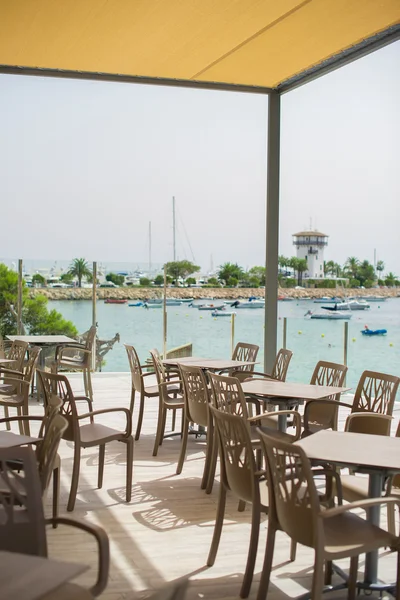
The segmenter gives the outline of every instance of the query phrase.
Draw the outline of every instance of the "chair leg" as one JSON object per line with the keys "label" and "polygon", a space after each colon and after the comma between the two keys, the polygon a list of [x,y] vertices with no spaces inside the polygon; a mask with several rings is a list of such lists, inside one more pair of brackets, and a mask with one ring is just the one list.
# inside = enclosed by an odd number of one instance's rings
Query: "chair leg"
{"label": "chair leg", "polygon": [[87,369],[87,380],[88,394],[87,394],[91,401],[93,402],[93,391],[91,377],[91,370],[89,369]]}
{"label": "chair leg", "polygon": [[101,489],[103,484],[104,463],[105,461],[105,444],[101,444],[99,447],[99,455],[98,476],[98,488]]}
{"label": "chair leg", "polygon": [[84,392],[86,397],[89,397],[88,383],[87,380],[87,373],[86,369],[83,369],[82,371],[84,387]]}
{"label": "chair leg", "polygon": [[350,567],[348,583],[348,600],[355,600],[356,596],[357,586],[356,586],[358,570],[358,556],[353,556],[350,560]]}
{"label": "chair leg", "polygon": [[244,511],[246,507],[246,502],[244,500],[240,499],[238,503],[238,509],[236,509],[240,512],[244,512]]}
{"label": "chair leg", "polygon": [[323,572],[324,568],[324,562],[322,552],[318,552],[316,549],[315,554],[314,567],[311,597],[314,600],[322,600],[323,584],[324,576]]}
{"label": "chair leg", "polygon": [[225,509],[226,501],[226,490],[223,484],[221,483],[220,487],[218,505],[217,510],[216,519],[212,541],[207,561],[207,566],[213,566],[217,553],[221,535],[224,518]]}
{"label": "chair leg", "polygon": [[[18,424],[19,428],[19,432],[21,435],[25,435],[25,423],[24,423],[21,421],[19,421]],[[17,414],[18,416],[22,416],[22,413],[21,408],[19,405],[17,408]]]}
{"label": "chair leg", "polygon": [[214,428],[213,434],[212,451],[211,455],[209,472],[207,484],[206,489],[206,493],[209,494],[212,492],[215,477],[216,467],[218,456],[218,447],[216,437],[216,432]]}
{"label": "chair leg", "polygon": [[388,504],[387,507],[387,518],[388,530],[392,535],[396,535],[395,514],[395,506],[392,504]]}
{"label": "chair leg", "polygon": [[[30,425],[29,420],[27,420],[23,423],[23,427],[25,435],[30,436]],[[21,410],[22,416],[29,416],[29,409],[27,403],[26,404],[24,403]]]}
{"label": "chair leg", "polygon": [[144,409],[144,402],[145,398],[143,393],[141,393],[139,410],[138,421],[136,430],[135,439],[136,441],[139,440],[142,425]]}
{"label": "chair leg", "polygon": [[172,412],[172,420],[171,429],[174,433],[175,430],[176,422],[176,412],[175,408]]}
{"label": "chair leg", "polygon": [[205,462],[204,466],[203,475],[201,483],[201,490],[206,488],[210,472],[212,454],[213,450],[213,434],[212,427],[208,427],[207,431],[207,435],[206,444],[207,444]]}
{"label": "chair leg", "polygon": [[295,561],[296,557],[297,545],[296,541],[292,539],[291,541],[290,554],[290,561]]}
{"label": "chair leg", "polygon": [[164,407],[163,408],[163,415],[161,427],[161,434],[159,440],[159,446],[161,446],[162,445],[165,433],[166,426],[167,414],[168,410]]}
{"label": "chair leg", "polygon": [[183,466],[186,456],[187,443],[188,439],[189,422],[186,417],[186,413],[182,417],[182,419],[185,424],[184,428],[183,429],[183,434],[181,443],[181,447],[180,454],[176,471],[176,474],[180,474],[182,471]]}
{"label": "chair leg", "polygon": [[327,561],[325,564],[325,574],[324,581],[325,585],[331,585],[332,579],[333,570],[332,565],[332,561]]}
{"label": "chair leg", "polygon": [[257,596],[257,600],[265,600],[267,596],[268,592],[274,549],[276,533],[276,529],[273,527],[271,522],[269,520],[268,527],[267,538],[265,554],[264,559],[259,586],[259,588]]}
{"label": "chair leg", "polygon": [[126,502],[131,502],[132,488],[133,466],[134,442],[133,438],[131,435],[126,442],[127,450],[127,456],[126,460],[127,464],[126,479]]}
{"label": "chair leg", "polygon": [[[53,469],[53,487],[52,510],[52,514],[53,518],[57,518],[59,510],[59,502],[60,480],[60,467],[58,466]],[[56,528],[58,526],[55,524],[53,524],[53,528]]]}
{"label": "chair leg", "polygon": [[164,419],[165,421],[165,416],[166,410],[161,399],[159,401],[159,406],[158,419],[157,428],[154,445],[153,452],[153,456],[157,456],[158,450],[160,443],[160,439],[162,439],[163,425]]}
{"label": "chair leg", "polygon": [[81,451],[79,443],[74,443],[74,456],[72,477],[71,484],[70,492],[67,507],[67,511],[72,512],[74,509],[76,498],[78,485],[80,468],[80,459]]}
{"label": "chair leg", "polygon": [[[5,418],[9,418],[9,408],[6,406],[4,406],[4,414]],[[6,424],[6,428],[7,430],[11,430],[11,425],[8,421]]]}
{"label": "chair leg", "polygon": [[252,509],[252,517],[251,532],[248,555],[246,567],[241,589],[240,594],[241,598],[247,598],[249,594],[254,572],[254,570],[257,552],[260,526],[260,506],[253,502]]}

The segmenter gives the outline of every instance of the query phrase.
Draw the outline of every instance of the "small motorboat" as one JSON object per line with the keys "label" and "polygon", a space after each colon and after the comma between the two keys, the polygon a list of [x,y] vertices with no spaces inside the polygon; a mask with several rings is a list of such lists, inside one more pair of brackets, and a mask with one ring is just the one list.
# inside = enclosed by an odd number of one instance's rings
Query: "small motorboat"
{"label": "small motorboat", "polygon": [[197,307],[199,311],[219,311],[224,309],[225,307],[225,305],[223,304],[219,305],[209,304],[205,304],[203,305],[198,305]]}
{"label": "small motorboat", "polygon": [[128,303],[129,308],[130,307],[142,307],[144,303],[141,301],[136,301],[138,302]]}
{"label": "small motorboat", "polygon": [[335,320],[349,320],[352,316],[352,315],[348,313],[336,312],[328,312],[326,313],[319,313],[311,314],[310,317],[312,319]]}
{"label": "small motorboat", "polygon": [[385,329],[381,329],[373,330],[369,329],[367,325],[366,325],[364,329],[361,332],[362,334],[366,336],[385,335],[387,334],[387,330]]}
{"label": "small motorboat", "polygon": [[247,301],[243,301],[237,300],[231,304],[232,309],[233,308],[238,308],[242,309],[247,308],[254,309],[265,308],[265,301],[263,300],[250,299]]}
{"label": "small motorboat", "polygon": [[332,311],[349,311],[362,310],[366,310],[370,309],[370,305],[365,301],[350,300],[346,302],[335,303],[333,306],[322,306],[321,308],[325,310]]}
{"label": "small motorboat", "polygon": [[126,299],[114,298],[108,298],[104,300],[105,305],[106,304],[126,304],[127,302],[127,300]]}
{"label": "small motorboat", "polygon": [[211,313],[212,318],[213,317],[230,317],[237,314],[235,311],[220,310],[216,310]]}

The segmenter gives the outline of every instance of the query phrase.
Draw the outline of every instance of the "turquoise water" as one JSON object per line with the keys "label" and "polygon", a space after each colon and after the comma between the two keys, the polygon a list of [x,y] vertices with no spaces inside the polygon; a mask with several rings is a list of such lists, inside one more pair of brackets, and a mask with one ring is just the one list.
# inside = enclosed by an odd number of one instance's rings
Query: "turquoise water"
{"label": "turquoise water", "polygon": [[[400,375],[400,298],[393,298],[381,303],[372,303],[369,311],[353,312],[349,325],[348,365],[349,371],[347,381],[349,386],[355,387],[362,371],[367,369]],[[338,362],[344,361],[344,321],[321,321],[305,319],[304,315],[309,309],[320,310],[320,305],[305,300],[279,303],[278,348],[282,345],[283,318],[287,316],[287,347],[294,352],[288,373],[288,381],[308,382],[316,362],[322,359]],[[136,346],[142,363],[148,358],[150,349],[156,347],[162,351],[162,310],[109,304],[98,301],[97,308],[98,334],[101,339],[110,339],[118,332],[121,336],[121,343],[115,344],[114,349],[106,355],[104,371],[129,371],[124,344],[128,343]],[[194,355],[221,358],[229,357],[231,353],[231,318],[212,318],[211,313],[184,305],[176,307],[168,307],[168,349],[192,341]],[[237,311],[235,322],[235,342],[240,341],[255,343],[260,346],[259,361],[261,371],[263,362],[264,311],[260,309],[242,309]],[[91,301],[53,301],[48,304],[74,322],[81,333],[91,326]],[[372,329],[386,328],[389,333],[385,336],[366,337],[360,333],[366,323]]]}

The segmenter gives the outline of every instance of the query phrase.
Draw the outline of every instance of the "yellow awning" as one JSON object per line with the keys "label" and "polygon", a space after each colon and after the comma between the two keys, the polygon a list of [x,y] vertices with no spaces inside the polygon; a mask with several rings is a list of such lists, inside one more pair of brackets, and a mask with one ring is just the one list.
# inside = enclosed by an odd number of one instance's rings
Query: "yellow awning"
{"label": "yellow awning", "polygon": [[400,23],[400,0],[27,0],[0,0],[0,61],[1,65],[184,80],[276,88],[284,82],[375,36],[391,30]]}

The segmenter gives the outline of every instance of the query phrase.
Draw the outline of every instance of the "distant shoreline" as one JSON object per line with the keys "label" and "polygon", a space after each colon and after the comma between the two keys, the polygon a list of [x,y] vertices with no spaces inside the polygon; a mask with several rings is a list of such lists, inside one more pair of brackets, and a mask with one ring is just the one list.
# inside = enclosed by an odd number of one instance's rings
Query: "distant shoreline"
{"label": "distant shoreline", "polygon": [[[226,299],[243,299],[252,296],[265,297],[265,288],[168,288],[167,294],[168,298],[185,299],[190,298],[199,299],[203,298]],[[119,288],[97,288],[97,298],[101,300],[109,298],[115,299],[140,300],[156,298],[161,298],[163,294],[163,288],[136,288],[123,287]],[[34,297],[38,295],[44,295],[50,300],[92,300],[92,290],[88,288],[36,288],[29,290],[29,296]],[[320,298],[326,296],[343,295],[342,291],[329,288],[323,289],[306,288],[308,289],[279,288],[277,295],[297,299],[303,299]],[[373,296],[385,298],[400,297],[400,288],[384,289],[375,288],[371,289],[346,289],[346,296]]]}

